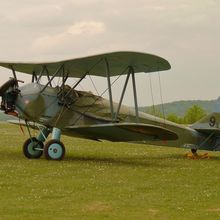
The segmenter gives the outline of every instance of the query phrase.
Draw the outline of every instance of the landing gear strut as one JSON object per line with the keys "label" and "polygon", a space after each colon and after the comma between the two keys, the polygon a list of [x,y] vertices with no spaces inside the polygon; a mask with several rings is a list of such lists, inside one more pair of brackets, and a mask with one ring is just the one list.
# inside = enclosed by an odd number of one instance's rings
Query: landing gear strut
{"label": "landing gear strut", "polygon": [[64,158],[65,154],[65,148],[64,144],[60,141],[61,134],[61,130],[57,128],[53,128],[52,135],[52,139],[45,144],[44,151],[44,155],[46,159],[51,160],[62,160]]}

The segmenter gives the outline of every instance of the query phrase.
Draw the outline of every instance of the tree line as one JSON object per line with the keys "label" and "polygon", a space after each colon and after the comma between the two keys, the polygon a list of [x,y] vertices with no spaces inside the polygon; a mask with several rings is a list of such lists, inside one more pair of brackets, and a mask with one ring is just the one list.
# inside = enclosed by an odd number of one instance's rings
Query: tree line
{"label": "tree line", "polygon": [[[192,124],[199,120],[208,114],[207,113],[201,106],[194,104],[196,105],[194,105],[188,109],[186,111],[184,115],[184,116],[181,117],[174,113],[170,113],[165,116],[166,119],[173,122],[181,124]],[[159,108],[151,107],[148,113],[152,115],[154,115],[158,117],[164,118],[163,112],[158,109]]]}

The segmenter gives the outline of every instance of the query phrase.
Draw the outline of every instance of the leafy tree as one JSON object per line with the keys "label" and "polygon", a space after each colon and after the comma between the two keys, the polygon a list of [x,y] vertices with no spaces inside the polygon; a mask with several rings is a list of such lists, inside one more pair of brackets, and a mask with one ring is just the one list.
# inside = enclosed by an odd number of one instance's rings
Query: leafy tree
{"label": "leafy tree", "polygon": [[184,123],[184,119],[183,118],[178,116],[174,113],[171,113],[167,115],[166,119],[173,122],[177,123],[182,124]]}
{"label": "leafy tree", "polygon": [[[201,107],[199,105],[195,104],[187,110],[184,116],[185,117],[180,117],[174,113],[171,113],[166,116],[166,119],[173,122],[181,124],[192,124],[199,120],[203,117],[206,116],[206,111]],[[163,114],[157,107],[153,107],[153,105],[148,111],[149,114],[162,118],[163,118]]]}
{"label": "leafy tree", "polygon": [[189,124],[193,124],[194,123],[206,115],[206,113],[204,109],[198,105],[193,105],[192,107],[187,110],[185,115],[184,118],[185,123]]}

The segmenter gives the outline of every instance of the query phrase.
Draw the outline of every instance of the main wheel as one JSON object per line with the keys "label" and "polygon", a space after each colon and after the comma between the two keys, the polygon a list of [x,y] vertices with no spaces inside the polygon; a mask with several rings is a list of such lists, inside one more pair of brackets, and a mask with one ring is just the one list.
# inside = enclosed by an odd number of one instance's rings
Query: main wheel
{"label": "main wheel", "polygon": [[30,138],[25,141],[23,145],[23,152],[25,156],[26,157],[30,159],[37,159],[41,157],[43,153],[43,149],[44,145],[43,142],[39,141],[34,137],[32,138]]}
{"label": "main wheel", "polygon": [[46,159],[51,160],[62,160],[64,158],[65,154],[65,149],[64,145],[61,141],[57,140],[51,140],[47,142],[44,148],[44,154]]}

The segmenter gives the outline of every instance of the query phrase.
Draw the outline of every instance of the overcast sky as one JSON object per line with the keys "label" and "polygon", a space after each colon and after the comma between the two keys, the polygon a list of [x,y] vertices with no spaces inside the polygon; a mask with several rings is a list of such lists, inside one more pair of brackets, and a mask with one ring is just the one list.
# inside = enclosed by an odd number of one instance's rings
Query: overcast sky
{"label": "overcast sky", "polygon": [[[208,100],[217,98],[220,94],[220,1],[214,0],[163,0],[159,1],[151,0],[122,1],[118,0],[37,0],[12,0],[8,1],[0,1],[0,61],[53,61],[93,55],[97,53],[126,50],[145,52],[161,56],[169,61],[172,67],[170,71],[161,72],[162,88],[164,102],[179,100],[198,99]],[[148,75],[137,76],[138,96],[140,105],[152,105]],[[157,73],[151,75],[153,83],[153,88],[155,103],[160,103],[158,76]],[[7,80],[11,72],[0,68],[0,84]],[[106,80],[94,79],[100,94],[106,87]],[[122,80],[114,86],[114,96],[117,100]],[[82,85],[85,90],[93,90],[91,83],[85,81]],[[126,97],[125,104],[131,105],[133,100],[130,92]],[[19,76],[24,79],[24,74]]]}

